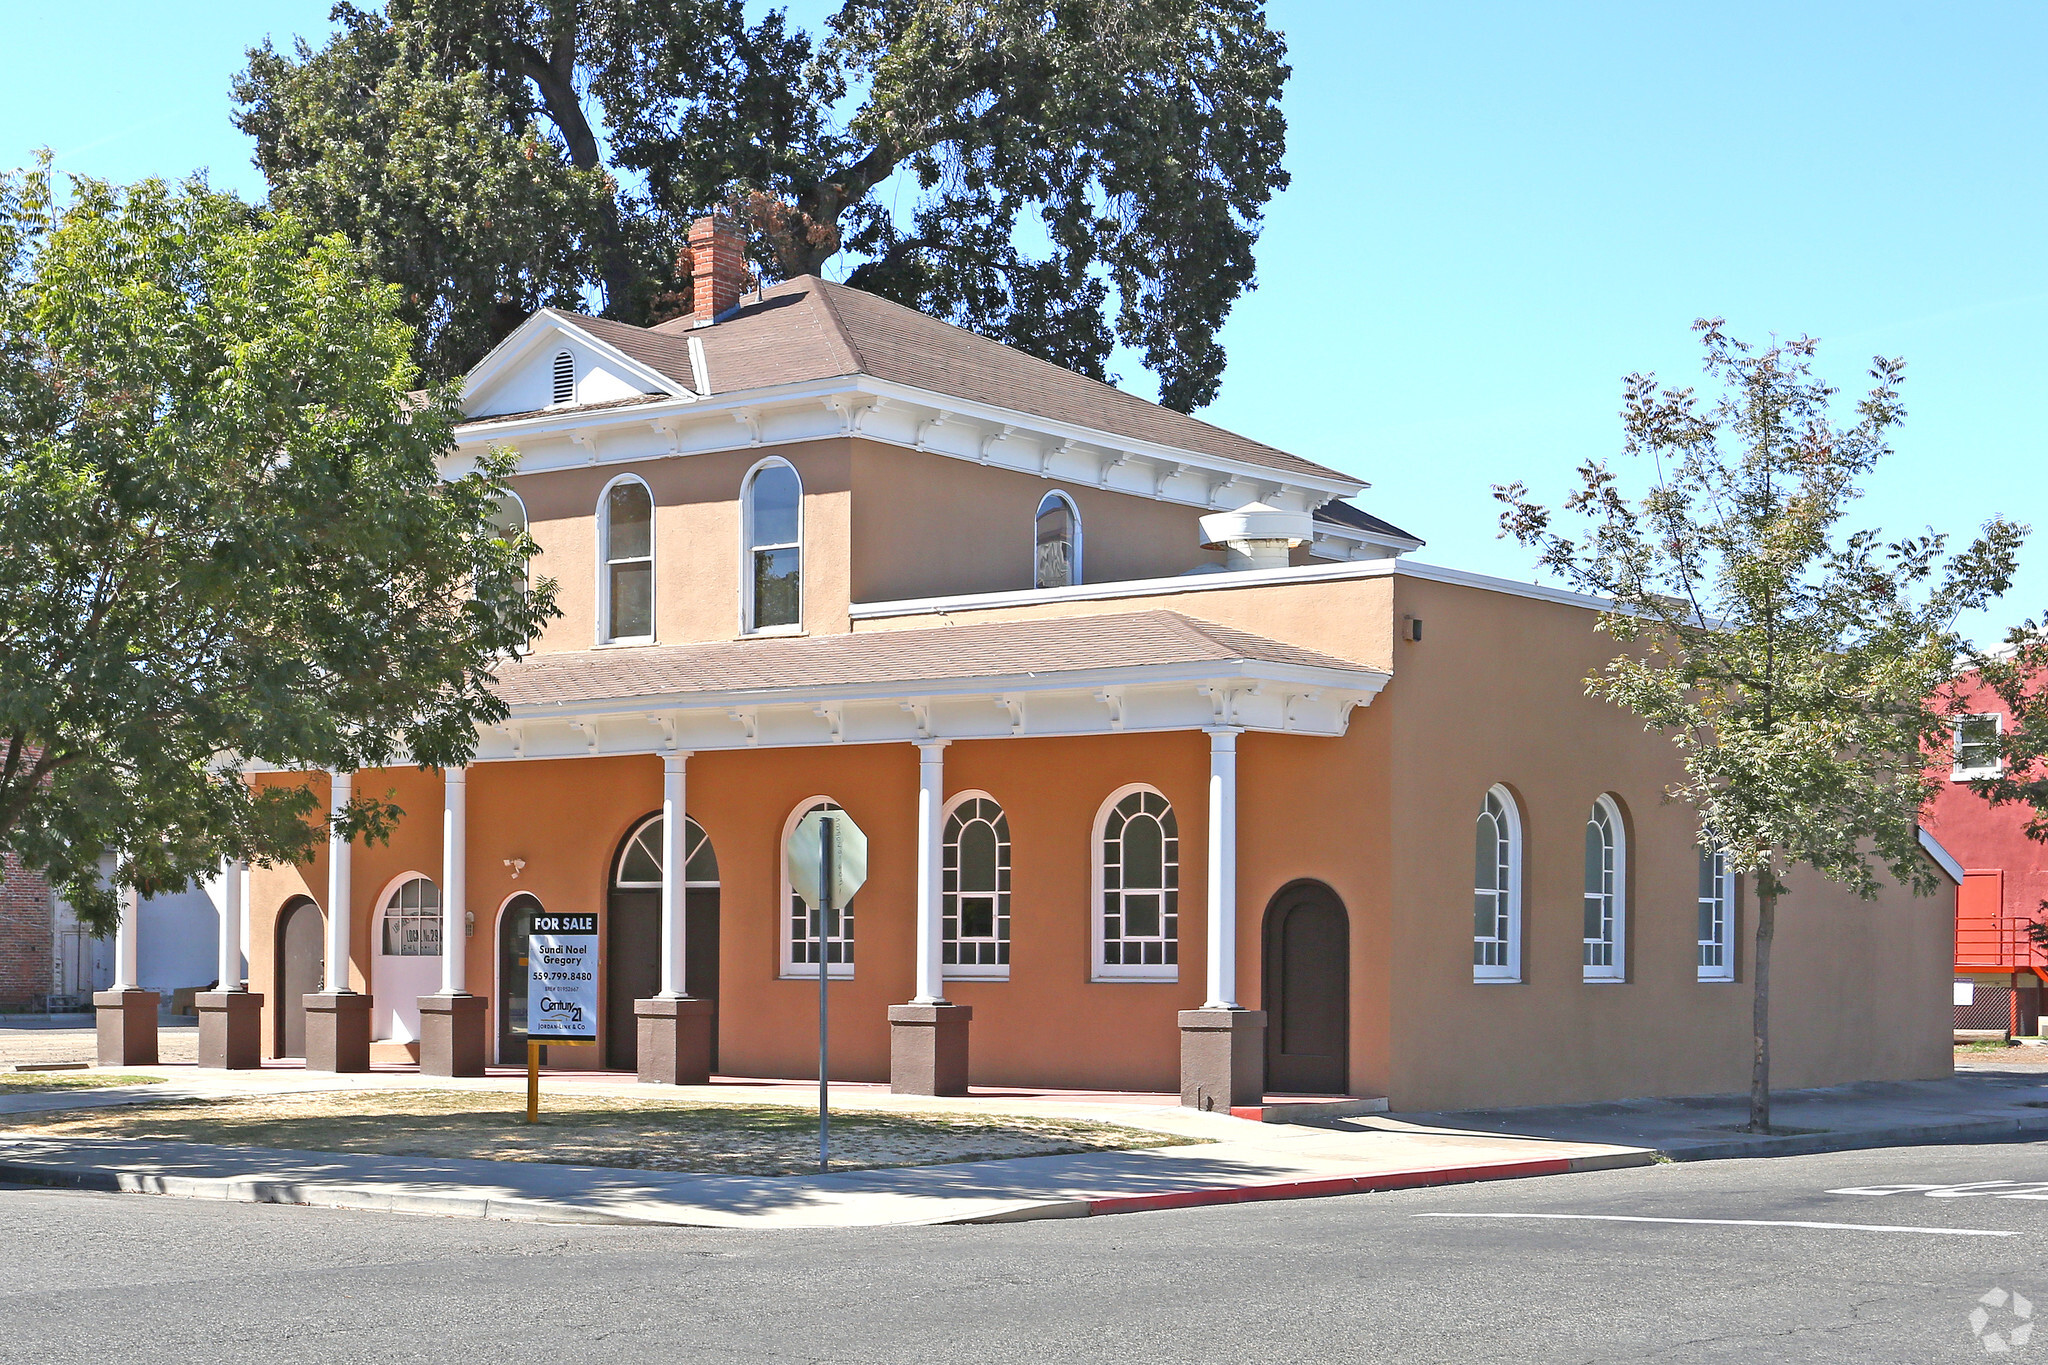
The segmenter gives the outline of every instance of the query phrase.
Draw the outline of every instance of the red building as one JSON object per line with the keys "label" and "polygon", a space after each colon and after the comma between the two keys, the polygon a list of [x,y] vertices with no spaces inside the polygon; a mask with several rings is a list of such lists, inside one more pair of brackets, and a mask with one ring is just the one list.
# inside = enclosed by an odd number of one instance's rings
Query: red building
{"label": "red building", "polygon": [[1965,868],[1958,895],[1955,955],[1955,1020],[1957,1029],[2005,1030],[2031,1036],[2040,1028],[2042,982],[2048,979],[2048,951],[2034,941],[2029,927],[2048,920],[2048,845],[2029,838],[2025,830],[2034,812],[2023,804],[1994,807],[1969,788],[1969,779],[1997,773],[1996,737],[2008,718],[1996,694],[1981,686],[1968,695],[1969,713],[1958,721],[1950,778],[1925,813],[1926,827]]}

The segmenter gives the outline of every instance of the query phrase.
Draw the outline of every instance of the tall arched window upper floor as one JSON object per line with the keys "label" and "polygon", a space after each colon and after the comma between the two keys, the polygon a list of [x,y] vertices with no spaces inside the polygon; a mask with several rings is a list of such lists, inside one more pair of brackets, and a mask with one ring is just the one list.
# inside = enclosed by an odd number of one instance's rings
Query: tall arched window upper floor
{"label": "tall arched window upper floor", "polygon": [[1078,585],[1083,581],[1082,548],[1082,525],[1078,508],[1071,497],[1062,491],[1054,490],[1044,495],[1035,513],[1033,562],[1034,587],[1048,588]]}
{"label": "tall arched window upper floor", "polygon": [[[508,489],[500,494],[487,523],[487,533],[490,538],[508,545],[516,545],[525,541],[529,530],[528,514],[524,503],[517,493]],[[509,609],[522,605],[531,584],[531,561],[529,557],[516,577],[491,581],[480,571],[477,578],[477,596],[483,600],[504,603]]]}
{"label": "tall arched window upper floor", "polygon": [[599,498],[598,573],[598,643],[648,643],[654,639],[654,523],[652,495],[645,481],[631,474],[620,476],[608,483]]}
{"label": "tall arched window upper floor", "polygon": [[1178,980],[1180,851],[1177,821],[1170,802],[1152,786],[1134,785],[1114,791],[1098,812],[1094,829],[1093,979],[1104,981]]}
{"label": "tall arched window upper floor", "polygon": [[1583,979],[1589,982],[1619,982],[1626,979],[1627,891],[1627,836],[1622,810],[1612,795],[1603,795],[1596,800],[1588,816],[1584,836],[1584,872],[1582,965]]}
{"label": "tall arched window upper floor", "polygon": [[770,457],[748,472],[742,489],[741,631],[746,634],[798,633],[802,626],[803,529],[801,480],[796,470],[785,460]]}
{"label": "tall arched window upper floor", "polygon": [[1515,797],[1505,786],[1490,787],[1482,802],[1475,824],[1473,980],[1479,983],[1520,981],[1523,927],[1522,882],[1522,823]]}

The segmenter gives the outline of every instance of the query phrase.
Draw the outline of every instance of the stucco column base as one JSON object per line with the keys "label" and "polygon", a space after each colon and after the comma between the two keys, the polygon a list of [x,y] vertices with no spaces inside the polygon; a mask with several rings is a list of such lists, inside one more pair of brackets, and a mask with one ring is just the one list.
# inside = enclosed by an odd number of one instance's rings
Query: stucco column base
{"label": "stucco column base", "polygon": [[1264,1099],[1265,1026],[1268,1018],[1264,1011],[1241,1009],[1197,1009],[1180,1011],[1182,1105],[1202,1111],[1228,1111],[1231,1107],[1257,1105]]}
{"label": "stucco column base", "polygon": [[157,1065],[159,1058],[158,1029],[159,993],[151,990],[128,989],[95,992],[93,996],[96,1020],[96,1064],[103,1067],[120,1066]]}
{"label": "stucco column base", "polygon": [[709,1083],[714,1001],[691,997],[657,997],[635,1001],[638,1047],[638,1080],[645,1084],[700,1085]]}
{"label": "stucco column base", "polygon": [[328,992],[307,994],[304,999],[306,1013],[305,1070],[341,1073],[358,1073],[370,1070],[371,1016],[373,996],[361,993]]}
{"label": "stucco column base", "polygon": [[446,995],[437,993],[418,997],[421,1026],[419,1065],[421,1074],[457,1077],[484,1076],[487,1038],[487,999],[469,994]]}
{"label": "stucco column base", "polygon": [[203,1068],[224,1069],[258,1069],[261,1064],[261,1011],[265,996],[244,990],[202,992],[194,998],[199,1020],[198,1065]]}
{"label": "stucco column base", "polygon": [[890,1090],[894,1093],[940,1096],[965,1096],[968,1092],[969,1035],[972,1007],[952,1004],[901,1004],[888,1007],[891,1042]]}

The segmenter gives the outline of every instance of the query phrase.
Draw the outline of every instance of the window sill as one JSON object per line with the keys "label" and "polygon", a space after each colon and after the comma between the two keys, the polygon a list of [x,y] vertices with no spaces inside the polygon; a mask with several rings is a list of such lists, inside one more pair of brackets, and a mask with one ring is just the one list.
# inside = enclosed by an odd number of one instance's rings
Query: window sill
{"label": "window sill", "polygon": [[1737,984],[1737,978],[1732,975],[1701,975],[1696,978],[1698,984]]}
{"label": "window sill", "polygon": [[1525,984],[1523,979],[1518,976],[1498,976],[1482,977],[1474,976],[1473,984],[1481,986],[1509,986]]}
{"label": "window sill", "polygon": [[[816,982],[818,974],[814,966],[807,965],[792,967],[785,965],[779,975],[779,979],[793,981]],[[854,979],[855,973],[853,968],[828,968],[827,975],[828,981],[842,981]]]}
{"label": "window sill", "polygon": [[1090,975],[1091,984],[1174,984],[1180,980],[1178,971],[1156,974],[1128,974],[1112,975],[1099,971]]}
{"label": "window sill", "polygon": [[1009,971],[964,973],[949,970],[942,973],[942,981],[970,983],[977,982],[1007,982],[1011,979]]}
{"label": "window sill", "polygon": [[597,642],[592,648],[596,649],[628,648],[650,646],[657,643],[656,638],[652,636],[628,637]]}
{"label": "window sill", "polygon": [[749,631],[742,631],[738,638],[743,639],[800,637],[809,634],[804,628],[800,626],[778,626]]}
{"label": "window sill", "polygon": [[1953,769],[1949,780],[1954,783],[1961,783],[1978,780],[1996,779],[2003,776],[2003,768],[1999,767],[1976,769]]}
{"label": "window sill", "polygon": [[1615,986],[1628,984],[1626,976],[1604,975],[1602,976],[1582,976],[1582,984],[1604,986]]}

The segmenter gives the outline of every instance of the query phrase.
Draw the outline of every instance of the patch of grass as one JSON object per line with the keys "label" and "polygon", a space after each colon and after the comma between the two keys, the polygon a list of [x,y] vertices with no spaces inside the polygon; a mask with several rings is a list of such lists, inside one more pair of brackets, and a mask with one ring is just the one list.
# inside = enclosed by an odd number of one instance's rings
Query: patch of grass
{"label": "patch of grass", "polygon": [[1961,1055],[1975,1055],[2001,1053],[2018,1045],[2002,1039],[1988,1039],[1986,1040],[1974,1040],[1956,1046],[1955,1051]]}
{"label": "patch of grass", "polygon": [[[183,1101],[13,1116],[16,1133],[44,1136],[115,1136],[320,1151],[561,1163],[678,1172],[768,1175],[808,1173],[816,1170],[816,1112],[780,1105],[733,1105],[626,1097],[545,1095],[538,1124],[524,1123],[523,1093],[394,1089]],[[889,1167],[1185,1144],[1196,1139],[1073,1119],[943,1113],[902,1114],[852,1110],[831,1117],[833,1169]]]}
{"label": "patch of grass", "polygon": [[0,1094],[6,1094],[73,1089],[92,1089],[161,1084],[166,1078],[160,1076],[128,1073],[56,1072],[0,1072]]}

